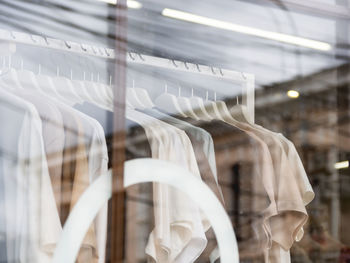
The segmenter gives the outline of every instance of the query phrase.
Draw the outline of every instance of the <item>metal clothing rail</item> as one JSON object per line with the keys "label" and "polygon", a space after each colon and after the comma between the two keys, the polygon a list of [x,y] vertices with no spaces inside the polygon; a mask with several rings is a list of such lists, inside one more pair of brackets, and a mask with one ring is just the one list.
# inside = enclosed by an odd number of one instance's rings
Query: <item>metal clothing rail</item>
{"label": "metal clothing rail", "polygon": [[[251,120],[254,121],[254,98],[255,80],[253,74],[246,73],[204,65],[195,64],[176,60],[157,57],[130,52],[128,52],[127,63],[134,64],[132,63],[143,65],[178,71],[198,74],[200,75],[223,79],[242,86],[243,95],[242,100],[243,104],[247,106]],[[101,47],[80,43],[35,35],[31,35],[26,33],[10,31],[0,29],[0,42],[17,43],[61,51],[74,53],[80,55],[86,55],[106,59],[115,59],[115,50],[105,47]]]}

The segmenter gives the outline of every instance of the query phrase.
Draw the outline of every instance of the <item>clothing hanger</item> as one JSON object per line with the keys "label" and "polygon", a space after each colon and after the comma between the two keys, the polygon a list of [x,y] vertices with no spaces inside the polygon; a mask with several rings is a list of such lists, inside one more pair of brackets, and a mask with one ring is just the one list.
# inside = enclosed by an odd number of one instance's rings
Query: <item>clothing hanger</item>
{"label": "clothing hanger", "polygon": [[230,108],[230,112],[233,118],[241,122],[247,123],[248,124],[252,124],[252,122],[250,120],[250,118],[248,112],[248,108],[244,105],[240,105],[239,102],[238,95],[237,97],[237,101],[236,105]]}
{"label": "clothing hanger", "polygon": [[196,120],[200,120],[200,119],[192,109],[190,101],[187,97],[182,97],[181,94],[181,88],[179,85],[179,93],[177,99],[179,105],[182,110],[186,115],[186,117],[189,117]]}
{"label": "clothing hanger", "polygon": [[68,79],[64,77],[59,76],[60,70],[59,72],[59,67],[57,67],[57,76],[52,78],[56,91],[63,97],[65,98],[65,101],[70,102],[71,105],[82,102],[81,101],[81,99],[77,93],[71,81]]}
{"label": "clothing hanger", "polygon": [[110,101],[109,97],[110,97],[108,93],[107,92],[108,86],[103,83],[100,82],[100,77],[98,72],[97,75],[97,83],[94,84],[98,87],[98,92],[99,96],[102,101],[101,107],[105,108],[106,109],[111,105],[112,101]]}
{"label": "clothing hanger", "polygon": [[[238,96],[237,95],[236,100],[237,98],[236,105],[231,108],[230,111],[231,115],[237,120],[248,124],[253,124],[251,120],[248,112],[248,108],[244,105],[240,105]],[[241,73],[244,80],[246,80],[245,74]]]}
{"label": "clothing hanger", "polygon": [[106,89],[105,89],[107,101],[108,101],[108,104],[112,105],[114,100],[113,90],[112,81],[112,77],[110,74],[109,79],[109,85],[106,85]]}
{"label": "clothing hanger", "polygon": [[217,119],[223,121],[224,119],[220,113],[220,112],[217,105],[216,100],[216,91],[215,94],[215,101],[210,101],[208,98],[208,90],[206,94],[205,106],[207,110],[207,111],[213,119]]}
{"label": "clothing hanger", "polygon": [[36,78],[35,74],[31,71],[27,70],[24,70],[23,64],[23,60],[21,60],[21,70],[17,71],[17,73],[18,79],[21,84],[22,87],[27,90],[36,90],[34,91],[42,92],[42,91],[36,79]]}
{"label": "clothing hanger", "polygon": [[87,89],[86,82],[86,73],[84,70],[83,75],[83,81],[76,80],[72,80],[73,85],[78,89],[76,90],[79,96],[84,100],[94,104],[98,104],[92,95]]}
{"label": "clothing hanger", "polygon": [[192,90],[192,95],[189,99],[191,104],[191,107],[192,109],[201,120],[210,121],[213,119],[207,111],[205,107],[203,99],[194,95],[193,91],[193,87]]}
{"label": "clothing hanger", "polygon": [[91,103],[93,103],[101,107],[105,108],[106,106],[106,98],[103,98],[103,96],[101,92],[101,88],[94,82],[94,76],[92,72],[91,74],[91,81],[87,81],[86,78],[83,82],[83,84],[85,87],[86,92],[88,93],[90,98],[92,99]]}
{"label": "clothing hanger", "polygon": [[232,116],[230,112],[227,107],[227,106],[225,102],[220,100],[216,100],[216,93],[215,95],[215,103],[218,110],[223,121],[226,122],[227,120],[231,120],[236,121]]}
{"label": "clothing hanger", "polygon": [[187,117],[188,116],[184,113],[179,104],[176,96],[167,92],[167,84],[165,84],[165,92],[156,98],[155,103],[156,106],[161,109],[171,114],[177,114],[183,117]]}
{"label": "clothing hanger", "polygon": [[70,76],[69,80],[67,77],[67,80],[71,83],[70,88],[72,88],[72,92],[73,92],[76,99],[79,100],[77,103],[81,104],[85,101],[81,96],[79,93],[80,87],[81,89],[81,84],[77,83],[77,81],[74,81],[73,78],[73,71],[71,68],[70,72]]}
{"label": "clothing hanger", "polygon": [[39,63],[38,74],[34,77],[36,77],[36,80],[40,88],[43,92],[60,100],[70,105],[73,104],[73,101],[71,101],[67,98],[63,97],[57,90],[55,85],[54,85],[52,77],[51,77],[47,75],[42,75],[41,72],[41,66]]}
{"label": "clothing hanger", "polygon": [[138,101],[140,101],[143,107],[147,109],[150,109],[155,107],[155,105],[152,101],[149,95],[147,90],[142,88],[136,88],[133,81],[133,86],[131,89],[131,93],[135,96],[137,97]]}
{"label": "clothing hanger", "polygon": [[103,96],[103,97],[107,102],[111,102],[113,101],[109,101],[110,97],[111,94],[107,92],[111,91],[110,86],[104,83],[100,83],[99,74],[98,75],[98,84],[103,88],[101,88]]}
{"label": "clothing hanger", "polygon": [[133,89],[136,95],[145,107],[146,108],[154,108],[155,106],[155,105],[152,101],[146,89],[140,88],[135,88]]}
{"label": "clothing hanger", "polygon": [[11,55],[9,55],[8,70],[2,75],[1,79],[6,86],[6,89],[11,90],[18,88],[16,89],[23,89],[23,87],[20,82],[19,79],[17,72],[13,67],[12,69],[11,60]]}
{"label": "clothing hanger", "polygon": [[[151,99],[149,95],[147,90],[142,88],[136,88],[133,79],[133,84],[132,91],[129,92],[139,100],[137,101],[140,101],[142,106],[147,109],[150,109],[155,107],[155,105]],[[132,53],[128,52],[129,56],[132,60],[136,60],[135,59],[131,54]],[[139,54],[139,57],[143,60],[144,60],[141,54]]]}
{"label": "clothing hanger", "polygon": [[136,92],[135,91],[134,86],[135,88],[135,82],[133,79],[132,83],[133,87],[131,88],[127,88],[126,93],[126,100],[127,100],[130,105],[131,103],[132,108],[136,109],[143,110],[146,108],[146,105],[143,104],[139,98]]}

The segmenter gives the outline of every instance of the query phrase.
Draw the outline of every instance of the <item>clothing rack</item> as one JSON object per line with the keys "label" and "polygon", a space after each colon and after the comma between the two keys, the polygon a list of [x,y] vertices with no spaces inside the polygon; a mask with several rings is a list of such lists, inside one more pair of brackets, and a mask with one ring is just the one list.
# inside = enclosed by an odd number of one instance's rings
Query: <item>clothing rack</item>
{"label": "clothing rack", "polygon": [[[253,74],[236,71],[210,66],[197,64],[171,59],[169,59],[141,54],[132,52],[127,52],[127,63],[133,64],[137,64],[156,67],[176,71],[192,73],[204,76],[208,76],[229,81],[235,84],[241,85],[243,94],[241,103],[247,106],[250,119],[254,121],[255,97],[254,99],[255,79]],[[36,35],[32,35],[20,32],[9,31],[0,29],[0,42],[17,43],[67,52],[74,53],[78,55],[86,55],[98,58],[114,60],[116,58],[115,54],[115,50],[105,47],[101,47],[64,40],[57,39]],[[9,48],[11,53],[13,53],[15,49],[13,46]]]}
{"label": "clothing rack", "polygon": [[[127,64],[136,64],[155,67],[159,68],[211,77],[231,82],[242,86],[242,104],[246,105],[250,120],[254,123],[254,96],[255,82],[254,75],[246,73],[210,66],[151,56],[127,51],[125,43],[117,40],[115,50],[106,47],[102,47],[69,41],[35,35],[19,32],[9,31],[0,29],[0,56],[16,52],[16,44],[21,44],[49,49],[115,61],[115,65],[114,108],[113,124],[114,128],[113,143],[112,168],[113,172],[112,181],[112,191],[111,214],[110,218],[111,228],[108,232],[107,251],[110,255],[109,262],[114,263],[119,263],[123,261],[124,255],[124,212],[125,190],[123,187],[123,170],[125,158],[125,98],[126,76]],[[116,35],[117,39],[126,39],[126,0],[120,0],[118,7],[116,9],[117,25]]]}

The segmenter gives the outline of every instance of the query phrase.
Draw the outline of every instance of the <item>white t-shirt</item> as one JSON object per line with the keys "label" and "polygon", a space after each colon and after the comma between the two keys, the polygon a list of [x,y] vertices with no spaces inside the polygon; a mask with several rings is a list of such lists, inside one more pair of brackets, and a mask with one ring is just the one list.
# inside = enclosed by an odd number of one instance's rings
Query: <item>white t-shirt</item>
{"label": "white t-shirt", "polygon": [[[204,218],[196,205],[182,192],[164,184],[154,183],[153,190],[155,221],[155,228],[151,233],[146,248],[146,252],[150,257],[151,262],[194,262],[197,257],[202,253],[207,243],[205,232],[209,227],[208,221]],[[176,128],[141,113],[129,110],[126,117],[141,124],[145,128],[146,135],[150,142],[152,157],[173,162],[181,166],[190,170],[194,175],[200,178],[199,172],[193,150],[189,140],[184,132]]]}
{"label": "white t-shirt", "polygon": [[[8,221],[12,219],[8,217],[6,222],[8,227],[9,238],[16,238],[20,242],[16,242],[17,247],[15,251],[20,254],[15,256],[19,262],[48,262],[51,245],[57,242],[61,231],[61,227],[48,170],[42,135],[42,126],[40,118],[35,108],[29,103],[5,91],[0,90],[2,101],[9,103],[8,107],[16,110],[20,109],[23,114],[22,119],[22,124],[18,141],[18,157],[17,161],[12,168],[17,170],[16,183],[16,201],[17,213],[14,221]],[[3,121],[3,125],[11,125],[13,120],[9,115],[7,119]],[[16,229],[15,236],[11,237],[12,231],[11,226],[15,221]],[[6,134],[9,138],[14,135]],[[2,106],[7,106],[2,103]]]}

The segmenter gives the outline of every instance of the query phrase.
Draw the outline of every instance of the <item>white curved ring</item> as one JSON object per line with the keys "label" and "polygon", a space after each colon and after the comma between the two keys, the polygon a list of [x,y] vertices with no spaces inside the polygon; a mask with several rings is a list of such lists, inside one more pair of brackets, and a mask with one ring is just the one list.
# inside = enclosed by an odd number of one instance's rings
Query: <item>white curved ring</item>
{"label": "white curved ring", "polygon": [[152,182],[156,182],[168,184],[187,194],[202,210],[210,222],[216,237],[220,253],[220,257],[221,263],[230,263],[239,262],[239,256],[237,242],[231,222],[225,210],[215,195],[206,184],[194,176],[188,171],[170,162],[160,160],[145,158],[131,160],[125,163],[125,173],[124,186],[127,187],[137,183]]}
{"label": "white curved ring", "polygon": [[111,180],[112,176],[110,170],[107,173],[102,175],[95,180],[81,196],[69,215],[65,224],[59,241],[55,250],[52,262],[55,263],[74,263],[83,240],[89,227],[100,210],[106,202],[110,199],[112,190],[111,185],[112,185]]}
{"label": "white curved ring", "polygon": [[[148,182],[156,182],[168,184],[184,192],[198,204],[210,222],[212,226],[216,236],[220,252],[221,262],[228,263],[239,262],[238,249],[234,232],[230,220],[221,204],[211,190],[201,181],[195,177],[188,171],[170,162],[147,158],[143,158],[125,162],[124,188],[134,184]],[[56,248],[53,259],[53,263],[74,263],[76,258],[82,241],[91,223],[103,205],[111,196],[111,172],[100,176],[83,194],[71,212],[64,226],[60,240]]]}

